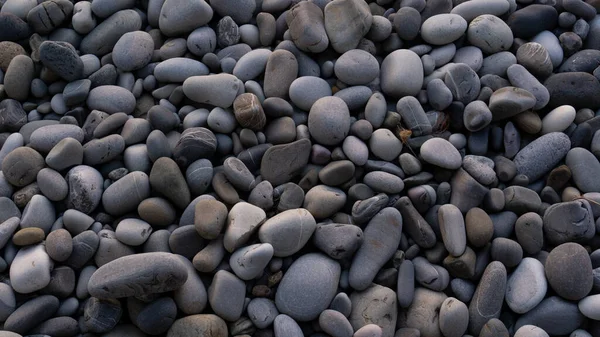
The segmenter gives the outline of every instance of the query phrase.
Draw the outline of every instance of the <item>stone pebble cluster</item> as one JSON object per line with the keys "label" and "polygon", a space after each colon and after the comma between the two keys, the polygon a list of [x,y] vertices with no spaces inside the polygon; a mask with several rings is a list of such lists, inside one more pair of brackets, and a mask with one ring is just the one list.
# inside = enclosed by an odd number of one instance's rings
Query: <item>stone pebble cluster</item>
{"label": "stone pebble cluster", "polygon": [[335,337],[497,337],[600,336],[600,29],[600,0],[92,0],[0,0],[0,336]]}

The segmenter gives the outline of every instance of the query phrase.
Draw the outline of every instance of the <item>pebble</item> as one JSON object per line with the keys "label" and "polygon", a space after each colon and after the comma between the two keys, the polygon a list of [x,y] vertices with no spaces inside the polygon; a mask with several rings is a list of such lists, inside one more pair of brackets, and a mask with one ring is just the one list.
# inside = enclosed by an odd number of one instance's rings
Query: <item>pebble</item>
{"label": "pebble", "polygon": [[504,265],[496,261],[492,261],[485,269],[469,306],[469,331],[474,334],[478,334],[481,330],[484,324],[491,318],[499,318],[502,305],[504,301],[504,294],[506,289],[507,279],[507,273]]}
{"label": "pebble", "polygon": [[240,318],[244,307],[245,286],[244,282],[228,271],[221,270],[216,273],[210,286],[208,289],[208,300],[212,308],[218,316],[228,321],[235,321]]}
{"label": "pebble", "polygon": [[439,14],[430,17],[422,23],[421,30],[421,37],[428,43],[436,45],[445,45],[453,42],[462,36],[467,30],[467,21],[459,15],[455,14]]}
{"label": "pebble", "polygon": [[[349,283],[354,289],[363,290],[369,286],[375,277],[377,272],[393,254],[400,241],[399,234],[402,228],[402,216],[399,211],[393,208],[384,208],[371,219],[364,231],[364,241],[356,253],[351,265],[349,272]],[[384,251],[381,250],[380,243],[385,243],[383,247],[390,247]]]}
{"label": "pebble", "polygon": [[[183,285],[187,279],[187,271],[185,266],[175,255],[168,253],[144,253],[119,258],[104,265],[94,272],[91,277],[88,284],[88,289],[91,295],[98,298],[103,299],[119,298],[123,297],[147,295],[174,290]],[[140,275],[149,275],[151,278],[141,278]]]}
{"label": "pebble", "polygon": [[513,40],[513,33],[508,25],[502,20],[496,16],[488,14],[484,14],[476,17],[469,24],[467,32],[467,38],[472,45],[481,49],[484,53],[491,54],[503,51],[508,50],[512,44]]}
{"label": "pebble", "polygon": [[560,245],[550,251],[545,263],[545,271],[550,287],[560,296],[568,300],[580,300],[586,296],[591,290],[593,281],[591,262],[588,254],[582,246],[576,243],[569,242]]}
{"label": "pebble", "polygon": [[538,179],[555,167],[567,154],[570,148],[570,142],[568,138],[564,133],[554,132],[542,136],[521,149],[517,154],[513,160],[519,174],[523,174],[528,177],[530,181],[534,181]]}
{"label": "pebble", "polygon": [[323,12],[325,29],[331,45],[336,52],[343,53],[357,47],[360,41],[370,29],[373,22],[373,17],[369,8],[364,1],[354,0],[334,0],[324,8]]}
{"label": "pebble", "polygon": [[186,79],[183,84],[183,93],[189,98],[197,102],[211,104],[223,108],[227,108],[231,106],[239,91],[242,86],[242,82],[236,77],[231,74],[222,74],[199,76],[193,76]]}
{"label": "pebble", "polygon": [[[380,77],[381,87],[384,93],[396,98],[401,98],[405,96],[413,96],[417,95],[421,88],[423,83],[423,65],[418,55],[410,50],[396,50],[385,57],[381,65]],[[404,78],[402,82],[396,81],[397,78]]]}
{"label": "pebble", "polygon": [[[393,337],[398,317],[398,310],[394,291],[389,288],[374,284],[365,290],[360,292],[353,292],[350,297],[352,304],[352,311],[349,318],[350,322],[357,334],[359,329],[362,329],[370,325],[377,325],[381,330],[381,336],[388,337]],[[378,303],[378,306],[372,306],[372,303]]]}
{"label": "pebble", "polygon": [[55,265],[46,252],[44,245],[38,243],[38,245],[21,248],[14,259],[10,269],[10,279],[13,289],[18,292],[24,294],[32,293],[45,287],[50,283],[51,279],[50,273]]}
{"label": "pebble", "polygon": [[[90,2],[5,0],[0,11],[0,217],[0,270],[6,271],[4,287],[0,287],[0,317],[5,329],[24,335],[130,335],[161,334],[169,336],[421,336],[595,335],[595,239],[600,189],[593,178],[598,170],[598,98],[598,1],[428,0],[374,1],[206,0],[94,1]],[[566,244],[577,246],[576,253],[561,252]]]}
{"label": "pebble", "polygon": [[461,165],[462,162],[460,154],[456,148],[448,141],[441,138],[432,138],[423,143],[421,147],[421,155],[427,163],[447,169],[452,170],[458,169]]}
{"label": "pebble", "polygon": [[258,231],[258,236],[260,241],[272,247],[274,257],[286,257],[294,254],[304,247],[310,239],[316,228],[316,222],[314,218],[308,210],[301,208],[297,208],[284,211],[264,222],[260,227]]}
{"label": "pebble", "polygon": [[[335,261],[323,255],[315,253],[311,253],[302,256],[293,262],[280,282],[278,289],[275,296],[275,302],[279,312],[288,315],[292,318],[299,321],[308,321],[316,318],[328,307],[336,292],[341,271],[340,265]],[[298,294],[304,294],[299,297]]]}
{"label": "pebble", "polygon": [[126,72],[135,70],[145,67],[151,60],[153,51],[155,50],[154,42],[151,35],[145,32],[137,31],[126,33],[122,36],[121,36],[113,48],[112,53],[112,59],[116,67],[121,70]]}

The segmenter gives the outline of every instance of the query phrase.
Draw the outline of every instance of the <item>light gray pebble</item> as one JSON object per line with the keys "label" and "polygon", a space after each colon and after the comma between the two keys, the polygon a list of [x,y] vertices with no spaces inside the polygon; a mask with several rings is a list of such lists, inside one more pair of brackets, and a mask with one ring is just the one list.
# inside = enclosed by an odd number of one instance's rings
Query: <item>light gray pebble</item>
{"label": "light gray pebble", "polygon": [[320,78],[311,76],[304,76],[298,78],[291,83],[289,91],[290,100],[299,108],[305,111],[309,111],[314,103],[321,98],[332,95],[331,87],[329,85],[326,81]]}
{"label": "light gray pebble", "polygon": [[[409,50],[396,50],[386,56],[381,65],[380,78],[382,91],[386,94],[396,98],[400,98],[406,96],[414,96],[419,92],[423,84],[423,65],[419,56],[415,53]],[[400,82],[396,81],[397,78],[403,78],[407,80]]]}
{"label": "light gray pebble", "polygon": [[181,57],[174,57],[159,63],[154,69],[154,75],[157,80],[161,82],[178,82],[180,83],[193,76],[209,75],[209,69],[202,63],[192,59]]}

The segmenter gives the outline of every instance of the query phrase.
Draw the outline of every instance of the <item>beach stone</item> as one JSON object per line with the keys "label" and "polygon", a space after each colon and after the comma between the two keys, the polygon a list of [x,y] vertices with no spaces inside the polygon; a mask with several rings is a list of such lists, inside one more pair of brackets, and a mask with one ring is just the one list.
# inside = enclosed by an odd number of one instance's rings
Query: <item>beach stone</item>
{"label": "beach stone", "polygon": [[499,318],[506,288],[507,278],[507,274],[505,266],[501,263],[497,261],[492,261],[485,269],[469,306],[469,331],[474,334],[478,334],[481,330],[484,324],[491,318]]}
{"label": "beach stone", "polygon": [[179,0],[166,0],[161,9],[159,19],[159,27],[162,33],[168,36],[176,36],[191,32],[195,29],[208,23],[213,18],[213,8],[204,1],[202,0],[196,0],[190,3],[182,2]]}
{"label": "beach stone", "polygon": [[269,57],[265,69],[264,92],[266,97],[274,97],[287,98],[291,83],[297,78],[298,70],[298,63],[295,56],[291,52],[282,49],[274,51]]}
{"label": "beach stone", "polygon": [[537,306],[544,298],[548,287],[544,272],[544,268],[543,264],[534,258],[526,257],[519,264],[513,273],[509,277],[506,288],[506,302],[513,312],[520,314],[528,312]]}
{"label": "beach stone", "polygon": [[325,29],[331,45],[336,52],[343,53],[357,47],[360,41],[366,34],[371,27],[373,20],[371,12],[365,2],[356,0],[335,0],[325,6],[324,11],[324,21]]}
{"label": "beach stone", "polygon": [[23,187],[35,181],[38,173],[44,166],[44,160],[42,156],[33,149],[26,147],[18,147],[5,156],[2,163],[4,178],[12,185],[18,187]]}
{"label": "beach stone", "polygon": [[530,326],[532,325],[538,327],[544,331],[549,335],[568,335],[579,327],[585,318],[579,310],[577,304],[563,299],[557,296],[552,296],[543,300],[536,308],[521,316],[515,323],[514,329],[518,331],[522,327],[526,325]]}
{"label": "beach stone", "polygon": [[522,45],[517,49],[516,56],[518,62],[535,76],[542,78],[546,78],[552,74],[553,68],[552,61],[548,52],[544,46],[536,42],[529,42]]}
{"label": "beach stone", "polygon": [[479,0],[469,1],[461,3],[454,7],[451,11],[452,14],[456,14],[462,16],[465,20],[469,22],[479,16],[479,15],[488,14],[499,16],[509,11],[509,3],[504,1],[498,0],[487,1]]}
{"label": "beach stone", "polygon": [[191,196],[185,179],[175,161],[166,157],[162,157],[154,162],[149,177],[150,186],[154,189],[161,191],[175,206],[181,209],[185,209],[190,202]]}
{"label": "beach stone", "polygon": [[422,23],[421,30],[421,36],[425,42],[435,45],[445,45],[453,42],[461,37],[467,30],[467,21],[459,15],[455,14],[438,14],[430,17]]}
{"label": "beach stone", "polygon": [[292,263],[280,282],[278,289],[275,296],[275,301],[278,311],[283,313],[299,321],[307,321],[317,318],[320,313],[327,308],[334,297],[337,289],[341,269],[338,263],[322,254],[310,253],[300,257]]}
{"label": "beach stone", "polygon": [[193,76],[186,79],[183,84],[183,91],[186,96],[196,102],[209,104],[223,108],[227,108],[231,106],[237,96],[239,89],[244,86],[241,81],[236,77],[229,74],[221,73],[221,74],[198,76]]}
{"label": "beach stone", "polygon": [[521,149],[517,154],[513,160],[519,174],[522,174],[528,177],[530,181],[535,181],[554,168],[567,154],[570,148],[570,141],[564,133],[556,132],[541,136]]}
{"label": "beach stone", "polygon": [[4,77],[4,83],[5,91],[7,96],[16,100],[22,101],[26,100],[29,92],[31,83],[34,78],[34,65],[32,59],[25,55],[17,55],[11,60]]}
{"label": "beach stone", "polygon": [[451,143],[444,139],[438,137],[427,140],[421,147],[421,155],[427,163],[447,169],[452,170],[458,169],[462,163],[462,159],[458,151]]}
{"label": "beach stone", "polygon": [[174,57],[163,61],[156,65],[154,69],[154,75],[157,80],[161,82],[169,82],[182,83],[188,78],[194,76],[201,76],[209,74],[209,69],[202,63],[195,60],[182,57]]}
{"label": "beach stone", "polygon": [[260,244],[256,244],[241,248],[235,251],[231,256],[230,261],[230,265],[236,276],[243,280],[250,280],[262,275],[264,269],[272,259],[274,250],[272,245],[268,243],[264,243]]}
{"label": "beach stone", "polygon": [[363,231],[357,226],[349,224],[320,224],[316,229],[313,237],[313,241],[316,247],[334,259],[341,259],[351,257],[361,245],[363,241]]}
{"label": "beach stone", "polygon": [[406,312],[406,327],[416,329],[424,335],[442,337],[439,322],[440,317],[439,313],[443,304],[447,297],[444,293],[434,291],[424,288],[417,288],[415,291],[415,296],[413,302]]}
{"label": "beach stone", "polygon": [[50,125],[42,126],[31,133],[29,145],[34,149],[42,153],[48,153],[61,141],[66,138],[72,138],[81,143],[84,139],[84,132],[78,125],[58,124]]}
{"label": "beach stone", "polygon": [[260,172],[263,179],[268,181],[275,186],[280,185],[291,180],[308,162],[311,150],[311,142],[307,139],[301,139],[291,143],[272,146],[265,152],[262,158],[260,168]]}
{"label": "beach stone", "polygon": [[274,251],[274,256],[279,257],[286,257],[294,254],[304,247],[311,237],[316,228],[316,221],[308,210],[301,208],[297,208],[284,211],[269,219],[262,224],[258,231],[258,236],[261,242],[270,244]]}
{"label": "beach stone", "polygon": [[123,71],[130,71],[142,68],[150,62],[155,47],[152,38],[148,33],[140,31],[126,33],[121,36],[113,48],[112,53],[112,59],[115,65],[118,68]]}
{"label": "beach stone", "polygon": [[346,52],[339,57],[335,64],[334,71],[339,80],[350,85],[365,85],[371,82],[376,78],[379,77],[379,65],[374,56],[365,51],[358,49],[353,49]]}
{"label": "beach stone", "polygon": [[24,247],[19,250],[10,268],[10,276],[11,284],[14,290],[23,294],[32,293],[45,287],[50,283],[51,277],[50,273],[55,265],[46,252],[44,245],[40,244],[39,245]]}
{"label": "beach stone", "polygon": [[513,116],[519,113],[534,107],[536,103],[536,97],[524,89],[513,87],[506,87],[495,91],[490,98],[489,107],[492,113],[494,121],[505,119]]}
{"label": "beach stone", "polygon": [[591,261],[587,252],[582,246],[576,243],[569,242],[560,245],[553,249],[546,259],[545,266],[545,271],[548,282],[554,291],[560,296],[568,300],[579,300],[583,298],[590,292],[593,282]]}
{"label": "beach stone", "polygon": [[76,48],[67,42],[44,41],[40,46],[39,50],[40,56],[40,60],[44,65],[66,81],[72,81],[80,79],[83,77],[84,65],[78,54]]}
{"label": "beach stone", "polygon": [[327,82],[319,77],[311,76],[303,76],[294,80],[291,84],[289,90],[289,97],[293,104],[305,111],[309,111],[314,103],[321,98],[333,95],[332,94],[331,88]]}
{"label": "beach stone", "polygon": [[174,207],[165,199],[158,197],[154,197],[146,199],[139,204],[137,210],[141,218],[153,226],[167,226],[175,222],[176,216],[176,211]]}
{"label": "beach stone", "polygon": [[228,271],[222,270],[216,273],[210,286],[208,289],[208,299],[212,309],[213,309],[218,316],[228,321],[235,321],[240,318],[241,315],[244,308],[245,288],[244,282]]}
{"label": "beach stone", "polygon": [[462,336],[466,331],[468,327],[468,309],[465,304],[456,298],[450,297],[445,299],[440,308],[439,319],[440,332],[445,336],[449,337],[456,336],[454,337]]}
{"label": "beach stone", "polygon": [[217,145],[217,139],[213,132],[206,128],[202,127],[193,127],[187,129],[182,133],[173,150],[173,158],[178,165],[183,168],[187,167],[199,159],[210,157],[215,153]]}
{"label": "beach stone", "polygon": [[185,283],[173,292],[173,298],[179,309],[184,313],[190,315],[196,314],[201,312],[205,309],[208,299],[206,290],[204,285],[192,263],[186,258],[182,256],[178,256],[179,260],[186,266],[188,277]]}
{"label": "beach stone", "polygon": [[549,93],[545,86],[542,85],[526,68],[519,64],[513,64],[507,70],[507,76],[512,85],[526,90],[536,98],[536,103],[533,108],[534,110],[538,110],[544,107],[548,104],[550,98]]}
{"label": "beach stone", "polygon": [[558,16],[556,9],[551,6],[539,4],[534,4],[525,7],[512,13],[507,19],[507,23],[513,32],[514,37],[528,39],[545,30],[552,30],[556,24]]}
{"label": "beach stone", "polygon": [[586,297],[579,301],[578,307],[582,314],[591,319],[598,320],[599,316],[600,318],[598,304],[599,295],[591,295]]}
{"label": "beach stone", "polygon": [[2,32],[0,35],[0,41],[17,41],[28,38],[31,33],[30,29],[27,23],[16,15],[12,13],[6,12],[0,12],[0,31]]}
{"label": "beach stone", "polygon": [[[423,65],[419,56],[415,53],[409,50],[396,50],[385,57],[381,65],[380,80],[382,91],[386,94],[395,98],[401,98],[405,96],[416,96],[419,92],[423,83]],[[398,78],[403,78],[407,80],[401,82],[397,81]]]}
{"label": "beach stone", "polygon": [[397,112],[401,115],[405,125],[412,131],[412,135],[417,136],[429,135],[432,131],[432,126],[420,103],[415,97],[409,96],[401,98],[397,103],[396,108]]}
{"label": "beach stone", "polygon": [[59,262],[62,262],[68,259],[72,252],[73,248],[73,243],[71,234],[67,230],[63,229],[59,229],[50,232],[46,238],[46,251],[52,260]]}
{"label": "beach stone", "polygon": [[402,143],[389,129],[382,128],[373,132],[372,136],[369,140],[369,147],[372,153],[379,158],[388,161],[395,159],[399,156],[402,149]]}
{"label": "beach stone", "polygon": [[32,29],[37,33],[43,35],[47,35],[60,26],[66,19],[70,17],[73,11],[73,2],[62,0],[52,0],[50,1],[44,1],[30,10],[27,14],[27,21]]}
{"label": "beach stone", "polygon": [[195,212],[194,223],[198,232],[203,238],[211,240],[217,238],[223,228],[224,228],[227,217],[227,207],[219,201],[207,199],[205,200],[199,200],[195,206]]}
{"label": "beach stone", "polygon": [[410,198],[405,196],[400,198],[393,206],[398,209],[402,215],[404,226],[408,235],[414,240],[417,245],[424,248],[432,248],[436,242],[436,236],[431,226],[420,214],[411,202]]}
{"label": "beach stone", "polygon": [[262,298],[253,298],[248,304],[247,310],[249,318],[257,328],[262,329],[269,327],[273,323],[275,319],[279,314],[277,309],[273,301],[268,299]]}
{"label": "beach stone", "polygon": [[536,213],[530,212],[522,215],[518,218],[515,224],[515,232],[517,240],[527,254],[536,254],[542,249],[544,240],[543,218]]}
{"label": "beach stone", "polygon": [[523,337],[527,336],[536,337],[549,337],[549,335],[542,329],[533,325],[522,325],[515,333],[515,337]]}
{"label": "beach stone", "polygon": [[322,9],[312,2],[300,2],[289,10],[285,20],[289,28],[290,37],[296,46],[302,51],[318,53],[322,52],[329,46],[329,38],[325,29],[324,16]]}
{"label": "beach stone", "polygon": [[590,239],[594,236],[596,231],[593,219],[593,213],[590,204],[585,200],[577,200],[573,201],[553,204],[544,211],[543,224],[544,233],[549,242],[556,245],[568,242],[584,242]]}
{"label": "beach stone", "polygon": [[135,98],[131,92],[124,88],[112,85],[102,85],[91,90],[86,101],[88,106],[92,109],[100,110],[109,114],[113,114],[119,112],[123,112],[127,114],[131,114],[135,108],[136,104]]}
{"label": "beach stone", "polygon": [[11,99],[3,99],[0,103],[0,131],[5,132],[16,132],[27,123],[27,114],[24,110],[22,106],[18,101]]}
{"label": "beach stone", "polygon": [[266,123],[266,117],[262,106],[258,97],[251,93],[245,93],[238,96],[233,103],[235,118],[241,126],[256,131],[263,129]]}
{"label": "beach stone", "polygon": [[324,185],[317,185],[308,191],[305,196],[303,207],[309,211],[316,219],[324,219],[333,215],[343,207],[347,199],[346,194],[341,189]]}
{"label": "beach stone", "polygon": [[348,107],[344,101],[336,97],[325,97],[316,101],[311,108],[308,117],[308,125],[311,136],[318,142],[324,145],[335,145],[343,141],[350,129],[350,120]]}
{"label": "beach stone", "polygon": [[[394,208],[389,207],[383,209],[373,217],[365,228],[363,242],[354,256],[349,272],[349,283],[351,287],[359,291],[364,290],[370,285],[379,270],[393,255],[400,241],[400,235],[402,227],[402,216],[399,211]],[[386,250],[382,250],[381,243],[385,243]]]}
{"label": "beach stone", "polygon": [[349,337],[353,335],[353,329],[350,323],[346,317],[341,313],[334,310],[327,309],[322,312],[319,316],[319,324],[323,331],[329,334],[333,337]]}
{"label": "beach stone", "polygon": [[467,38],[472,45],[481,49],[484,53],[491,54],[508,50],[511,46],[513,42],[513,34],[509,26],[502,20],[496,16],[488,14],[484,14],[477,17],[470,22],[467,34]]}
{"label": "beach stone", "polygon": [[13,332],[24,335],[37,326],[52,317],[59,307],[59,301],[55,296],[49,295],[42,295],[29,300],[24,303],[15,310],[6,320],[4,324],[3,330]]}
{"label": "beach stone", "polygon": [[142,201],[150,196],[150,184],[148,175],[140,171],[136,171],[128,174],[124,177],[111,184],[102,194],[102,203],[106,212],[113,215],[121,215],[131,211],[136,210],[138,206]]}
{"label": "beach stone", "polygon": [[[394,291],[389,288],[375,284],[366,289],[366,290],[352,293],[350,297],[352,304],[352,311],[349,317],[350,322],[355,331],[357,331],[365,326],[374,325],[379,326],[382,332],[381,336],[388,337],[393,337],[398,316],[398,311],[396,301],[396,297]],[[379,303],[375,307],[371,303]]]}
{"label": "beach stone", "polygon": [[[93,296],[102,299],[106,299],[145,295],[159,293],[174,290],[180,287],[187,279],[187,271],[185,266],[175,255],[168,253],[142,253],[119,258],[104,265],[94,272],[88,284],[89,293]],[[139,275],[150,275],[152,278],[140,278]],[[130,286],[135,284],[135,288]]]}
{"label": "beach stone", "polygon": [[19,55],[26,55],[25,50],[22,46],[17,43],[9,41],[2,41],[0,44],[0,69],[4,72],[6,72],[10,63],[15,56]]}
{"label": "beach stone", "polygon": [[476,72],[467,65],[465,64],[452,64],[448,66],[443,79],[446,85],[452,93],[455,100],[461,101],[463,104],[467,104],[473,101],[478,97],[480,90],[480,80]]}
{"label": "beach stone", "polygon": [[584,108],[588,108],[595,109],[600,108],[600,99],[593,94],[600,88],[600,83],[592,74],[581,72],[567,72],[563,73],[554,74],[547,79],[544,83],[550,94],[550,98],[549,107],[556,107],[564,105],[570,105],[577,109]]}
{"label": "beach stone", "polygon": [[227,251],[232,252],[246,243],[249,239],[251,235],[255,233],[258,229],[266,220],[266,213],[259,207],[243,202],[239,202],[232,207],[227,217],[227,227],[224,238],[224,246]]}
{"label": "beach stone", "polygon": [[438,211],[438,220],[443,242],[446,249],[451,255],[457,257],[463,254],[466,248],[467,240],[464,219],[459,209],[455,205],[447,204],[440,207]]}
{"label": "beach stone", "polygon": [[142,220],[134,218],[121,220],[115,229],[116,238],[120,241],[130,246],[138,246],[144,243],[148,238],[152,232],[151,226],[146,222]]}
{"label": "beach stone", "polygon": [[174,337],[178,336],[183,337],[191,337],[197,334],[201,334],[210,337],[224,337],[228,336],[228,330],[226,322],[218,316],[213,314],[196,314],[177,319],[169,329],[167,333],[167,337]]}
{"label": "beach stone", "polygon": [[578,188],[583,192],[600,192],[600,185],[593,180],[590,174],[600,167],[600,163],[594,155],[586,149],[578,147],[570,150],[567,154],[566,163],[572,173],[573,180]]}
{"label": "beach stone", "polygon": [[129,9],[125,9],[116,12],[104,20],[83,38],[80,45],[80,49],[83,54],[93,54],[97,56],[101,56],[110,52],[121,37],[126,33],[140,30],[142,24],[142,20],[140,16],[135,10]]}

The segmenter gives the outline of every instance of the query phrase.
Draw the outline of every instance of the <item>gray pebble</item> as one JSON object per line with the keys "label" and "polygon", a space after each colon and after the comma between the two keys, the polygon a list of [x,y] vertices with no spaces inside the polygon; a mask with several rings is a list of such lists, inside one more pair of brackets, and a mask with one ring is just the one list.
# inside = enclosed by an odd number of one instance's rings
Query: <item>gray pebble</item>
{"label": "gray pebble", "polygon": [[544,135],[529,144],[521,149],[514,158],[514,162],[517,168],[517,173],[527,175],[530,181],[534,181],[538,179],[557,165],[567,154],[570,148],[570,141],[564,133],[555,132]]}
{"label": "gray pebble", "polygon": [[153,52],[155,48],[153,39],[148,33],[140,31],[126,33],[119,38],[112,51],[112,59],[115,65],[118,68],[123,71],[130,71],[142,68],[148,64],[151,60]]}
{"label": "gray pebble", "polygon": [[500,262],[494,261],[487,266],[479,283],[469,307],[469,331],[474,334],[478,334],[486,322],[492,318],[499,318],[502,305],[504,301],[504,295],[506,288],[507,276],[506,268]]}
{"label": "gray pebble", "polygon": [[535,259],[526,256],[521,262],[508,279],[506,290],[506,302],[513,312],[521,314],[528,312],[534,308],[544,299],[547,289],[547,284],[542,263]]}
{"label": "gray pebble", "polygon": [[310,76],[304,76],[298,78],[291,83],[289,91],[290,100],[301,109],[305,111],[309,111],[314,103],[321,98],[332,95],[331,88],[327,82],[321,78]]}
{"label": "gray pebble", "polygon": [[208,289],[208,299],[212,309],[213,309],[218,316],[228,321],[236,321],[241,315],[244,308],[245,288],[244,282],[231,273],[223,270],[217,272],[213,278],[211,285]]}
{"label": "gray pebble", "polygon": [[467,30],[467,21],[457,14],[439,14],[430,17],[422,23],[421,30],[421,36],[425,42],[436,45],[444,45],[453,42],[462,36]]}
{"label": "gray pebble", "polygon": [[[353,292],[350,297],[352,302],[352,312],[350,315],[349,320],[353,328],[357,331],[362,328],[369,325],[377,325],[383,333],[379,336],[388,337],[393,337],[396,326],[396,322],[398,318],[398,310],[394,291],[389,288],[373,284],[363,291]],[[371,306],[374,302],[380,304],[377,306]],[[369,336],[369,334],[364,334],[363,336]],[[353,336],[361,336],[356,334]]]}
{"label": "gray pebble", "polygon": [[188,98],[200,103],[205,103],[221,107],[222,108],[227,108],[231,106],[239,91],[243,86],[242,82],[235,76],[228,74],[215,74],[217,75],[196,76],[190,77],[185,80],[183,84],[183,91]]}
{"label": "gray pebble", "polygon": [[[381,87],[383,92],[388,95],[399,98],[406,96],[415,96],[421,89],[423,82],[423,65],[419,56],[414,52],[407,50],[396,50],[385,57],[381,65]],[[407,80],[400,82],[396,81],[397,78],[403,78]]]}
{"label": "gray pebble", "polygon": [[477,17],[470,22],[467,34],[467,38],[472,45],[477,47],[487,54],[493,54],[499,52],[508,50],[511,46],[513,42],[513,34],[509,26],[501,19],[493,15],[485,14]]}
{"label": "gray pebble", "polygon": [[162,6],[159,17],[158,23],[161,33],[162,33],[168,36],[176,36],[191,32],[195,29],[208,23],[213,18],[213,8],[204,1],[198,1],[190,4],[180,0],[166,0]]}
{"label": "gray pebble", "polygon": [[[302,321],[307,321],[317,318],[321,312],[327,308],[334,297],[336,293],[340,275],[341,269],[337,262],[321,254],[310,253],[300,257],[292,264],[284,275],[280,283],[275,296],[275,302],[279,312],[289,315],[293,318]],[[303,294],[303,296],[298,296],[298,294]]]}

